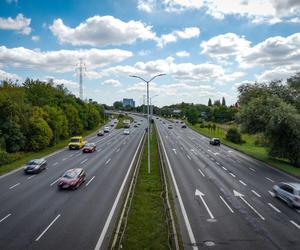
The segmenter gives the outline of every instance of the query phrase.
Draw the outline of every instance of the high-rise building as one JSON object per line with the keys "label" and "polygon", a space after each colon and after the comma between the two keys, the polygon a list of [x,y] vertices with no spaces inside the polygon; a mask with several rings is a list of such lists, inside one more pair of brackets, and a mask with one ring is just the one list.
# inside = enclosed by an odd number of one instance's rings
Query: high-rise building
{"label": "high-rise building", "polygon": [[123,98],[123,107],[129,107],[127,106],[131,107],[135,107],[135,101],[132,99]]}

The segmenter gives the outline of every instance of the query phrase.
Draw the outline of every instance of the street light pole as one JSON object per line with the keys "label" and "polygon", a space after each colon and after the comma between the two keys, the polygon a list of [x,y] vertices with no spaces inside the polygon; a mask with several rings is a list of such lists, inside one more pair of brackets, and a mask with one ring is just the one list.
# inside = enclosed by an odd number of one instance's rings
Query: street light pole
{"label": "street light pole", "polygon": [[165,75],[166,74],[160,74],[156,75],[149,80],[148,81],[144,79],[143,78],[138,76],[133,75],[129,76],[132,77],[140,79],[146,83],[147,85],[147,118],[148,122],[147,127],[147,131],[148,149],[148,174],[149,176],[151,171],[150,154],[150,117],[149,110],[150,112],[149,105],[149,83],[157,77]]}

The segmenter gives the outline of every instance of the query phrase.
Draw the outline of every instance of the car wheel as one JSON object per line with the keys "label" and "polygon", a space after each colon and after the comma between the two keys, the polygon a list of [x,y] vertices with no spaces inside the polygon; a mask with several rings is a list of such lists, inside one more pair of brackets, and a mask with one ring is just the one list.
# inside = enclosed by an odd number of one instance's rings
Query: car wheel
{"label": "car wheel", "polygon": [[290,208],[293,208],[293,204],[291,200],[288,200],[287,203]]}
{"label": "car wheel", "polygon": [[274,191],[273,194],[274,192],[274,197],[277,198],[279,198],[278,195],[277,191],[275,189]]}

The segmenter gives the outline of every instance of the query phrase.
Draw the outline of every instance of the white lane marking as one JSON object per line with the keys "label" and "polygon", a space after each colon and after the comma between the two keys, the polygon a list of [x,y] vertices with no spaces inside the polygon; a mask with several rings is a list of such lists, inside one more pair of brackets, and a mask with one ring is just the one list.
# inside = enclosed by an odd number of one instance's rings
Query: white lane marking
{"label": "white lane marking", "polygon": [[[111,221],[116,209],[117,205],[118,204],[122,193],[133,165],[135,161],[136,157],[138,153],[138,151],[137,149],[136,151],[131,162],[121,186],[113,204],[113,205],[107,218],[104,226],[102,230],[94,250],[100,250],[101,247],[106,234]],[[137,148],[138,149],[138,147],[139,149],[143,139],[143,135],[142,137]]]}
{"label": "white lane marking", "polygon": [[1,219],[0,220],[0,224],[2,222],[10,216],[11,216],[11,213],[8,214]]}
{"label": "white lane marking", "polygon": [[234,212],[230,206],[228,204],[223,198],[222,196],[219,196],[220,198],[227,207],[231,212],[231,213],[235,213]]}
{"label": "white lane marking", "polygon": [[120,151],[120,148],[119,148],[115,151],[118,152]]}
{"label": "white lane marking", "polygon": [[256,192],[257,191],[252,190],[250,191],[256,195],[256,196],[260,198],[262,196]]}
{"label": "white lane marking", "polygon": [[62,161],[64,161],[68,159],[69,158],[63,158]]}
{"label": "white lane marking", "polygon": [[47,227],[35,240],[35,241],[39,241],[41,238],[49,229],[61,215],[59,213],[56,217]]}
{"label": "white lane marking", "polygon": [[234,196],[241,197],[239,198],[243,200],[242,201],[252,209],[262,220],[266,220],[265,219],[253,206],[249,203],[247,201],[244,197],[244,195],[234,190],[233,189],[234,195]]}
{"label": "white lane marking", "polygon": [[54,166],[58,165],[58,162],[56,162],[51,165]]}
{"label": "white lane marking", "polygon": [[106,166],[111,160],[111,158],[109,158],[105,163]]}
{"label": "white lane marking", "polygon": [[182,146],[180,147],[183,152],[184,150],[184,148]]}
{"label": "white lane marking", "polygon": [[201,174],[204,178],[205,176],[205,175],[199,168],[198,170]]}
{"label": "white lane marking", "polygon": [[210,149],[206,150],[211,153],[213,153]]}
{"label": "white lane marking", "polygon": [[229,173],[231,176],[235,178],[236,177],[233,173]]}
{"label": "white lane marking", "polygon": [[215,163],[218,165],[220,165],[220,163],[218,162]]}
{"label": "white lane marking", "polygon": [[217,152],[216,152],[212,154],[216,155],[215,156],[220,154]]}
{"label": "white lane marking", "polygon": [[73,157],[74,154],[71,154],[70,157]]}
{"label": "white lane marking", "polygon": [[80,164],[86,163],[85,162],[89,160],[87,158],[80,162]]}
{"label": "white lane marking", "polygon": [[273,182],[275,181],[267,177],[264,177],[271,182]]}
{"label": "white lane marking", "polygon": [[282,212],[272,204],[270,203],[267,204],[277,212],[280,213]]}
{"label": "white lane marking", "polygon": [[176,149],[171,149],[173,150],[175,154],[177,154]]}
{"label": "white lane marking", "polygon": [[189,160],[191,160],[191,157],[188,155],[186,155]]}
{"label": "white lane marking", "polygon": [[36,176],[37,175],[32,175],[27,178],[29,180]]}
{"label": "white lane marking", "polygon": [[254,172],[256,172],[256,170],[250,167],[249,169]]}
{"label": "white lane marking", "polygon": [[299,229],[300,229],[300,225],[297,224],[297,223],[292,220],[290,220],[291,223]]}
{"label": "white lane marking", "polygon": [[239,180],[239,181],[242,185],[247,186],[247,184],[241,180]]}
{"label": "white lane marking", "polygon": [[234,152],[230,150],[226,152],[231,153]]}
{"label": "white lane marking", "polygon": [[226,170],[228,169],[223,166],[222,168],[226,171],[228,171]]}
{"label": "white lane marking", "polygon": [[126,143],[126,141],[124,141],[123,144],[124,146]]}
{"label": "white lane marking", "polygon": [[86,184],[87,187],[91,182],[92,182],[95,177],[94,175]]}
{"label": "white lane marking", "polygon": [[50,184],[50,186],[52,186],[57,182],[58,182],[60,178],[57,179]]}
{"label": "white lane marking", "polygon": [[10,189],[12,189],[21,184],[19,183],[18,183],[14,185],[9,188]]}
{"label": "white lane marking", "polygon": [[274,192],[270,191],[267,192],[273,197],[275,196]]}
{"label": "white lane marking", "polygon": [[212,213],[208,206],[207,205],[203,197],[204,196],[206,195],[204,194],[200,191],[197,189],[196,188],[195,195],[195,196],[199,196],[207,211],[211,219],[214,219],[215,218]]}

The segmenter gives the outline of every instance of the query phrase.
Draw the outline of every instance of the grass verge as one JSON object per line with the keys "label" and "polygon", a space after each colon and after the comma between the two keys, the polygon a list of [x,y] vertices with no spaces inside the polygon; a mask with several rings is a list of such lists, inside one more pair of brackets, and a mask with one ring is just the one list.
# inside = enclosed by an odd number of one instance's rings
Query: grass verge
{"label": "grass verge", "polygon": [[116,129],[120,129],[124,127],[123,122],[125,120],[130,120],[130,124],[131,123],[135,120],[131,117],[126,115],[119,115],[118,118],[118,123],[116,127]]}
{"label": "grass verge", "polygon": [[[69,142],[69,138],[64,140],[59,141],[56,145],[49,147],[37,152],[23,152],[19,154],[21,154],[20,159],[17,160],[11,163],[0,166],[0,175],[2,175],[17,168],[18,168],[23,165],[30,160],[35,158],[39,158],[52,153],[56,151],[65,147]],[[85,132],[81,135],[86,136],[94,132],[104,125],[106,121],[102,123],[95,129],[89,130]]]}
{"label": "grass verge", "polygon": [[217,126],[216,130],[212,130],[207,128],[202,128],[198,125],[200,124],[194,125],[189,124],[190,128],[191,128],[197,132],[211,138],[212,137],[216,137],[220,138],[222,143],[228,146],[244,153],[264,162],[272,166],[296,177],[300,179],[300,168],[294,167],[286,161],[280,159],[272,158],[268,156],[268,149],[265,147],[255,145],[255,137],[251,135],[247,134],[242,134],[242,139],[246,142],[242,144],[236,144],[229,141],[225,139],[225,130]]}
{"label": "grass verge", "polygon": [[160,164],[156,133],[155,129],[153,129],[153,135],[150,146],[151,148],[151,174],[148,176],[147,153],[147,145],[145,146],[142,158],[141,164],[130,211],[129,213],[127,226],[124,235],[123,240],[122,249],[169,249],[168,242],[168,237],[166,220],[163,202],[161,195],[162,190],[160,180]]}

